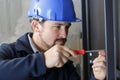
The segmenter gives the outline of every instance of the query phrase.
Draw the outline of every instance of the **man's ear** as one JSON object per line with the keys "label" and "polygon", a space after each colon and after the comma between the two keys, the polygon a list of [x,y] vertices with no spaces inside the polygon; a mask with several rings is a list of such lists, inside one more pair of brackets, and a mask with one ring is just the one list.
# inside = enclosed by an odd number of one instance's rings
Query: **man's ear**
{"label": "man's ear", "polygon": [[34,32],[39,32],[40,30],[40,25],[38,21],[37,20],[33,20],[31,23],[32,28]]}

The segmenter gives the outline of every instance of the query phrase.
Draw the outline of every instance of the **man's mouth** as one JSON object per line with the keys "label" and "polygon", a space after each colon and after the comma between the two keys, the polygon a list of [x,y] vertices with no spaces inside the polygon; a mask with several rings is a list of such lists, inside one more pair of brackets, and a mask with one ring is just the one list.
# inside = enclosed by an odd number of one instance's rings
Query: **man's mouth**
{"label": "man's mouth", "polygon": [[64,45],[66,43],[66,39],[57,39],[55,43],[57,44]]}

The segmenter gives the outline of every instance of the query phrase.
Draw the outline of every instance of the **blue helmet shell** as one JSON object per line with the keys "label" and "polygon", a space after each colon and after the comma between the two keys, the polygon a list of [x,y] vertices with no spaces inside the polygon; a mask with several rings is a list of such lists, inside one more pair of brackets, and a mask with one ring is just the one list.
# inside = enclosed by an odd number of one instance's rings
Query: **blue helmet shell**
{"label": "blue helmet shell", "polygon": [[76,16],[73,3],[72,0],[32,0],[29,11],[28,12],[28,17],[33,18],[39,18],[37,19],[41,18],[47,20],[59,21],[66,22],[73,22],[80,21],[80,19],[76,18]]}

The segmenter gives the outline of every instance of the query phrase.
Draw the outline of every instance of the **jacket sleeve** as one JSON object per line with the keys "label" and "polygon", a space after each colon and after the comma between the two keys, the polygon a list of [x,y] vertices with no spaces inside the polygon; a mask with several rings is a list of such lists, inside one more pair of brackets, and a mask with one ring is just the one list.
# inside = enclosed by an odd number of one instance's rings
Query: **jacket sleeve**
{"label": "jacket sleeve", "polygon": [[95,79],[93,72],[91,72],[90,76],[90,80],[96,80],[98,79]]}
{"label": "jacket sleeve", "polygon": [[10,49],[9,48],[4,46],[5,47],[1,46],[0,49],[0,80],[31,80],[27,78],[30,77],[34,77],[43,76],[46,72],[46,68],[44,58],[44,56],[41,52],[40,54],[38,53],[30,54],[24,57],[15,58],[13,57],[8,57],[14,55],[12,54]]}

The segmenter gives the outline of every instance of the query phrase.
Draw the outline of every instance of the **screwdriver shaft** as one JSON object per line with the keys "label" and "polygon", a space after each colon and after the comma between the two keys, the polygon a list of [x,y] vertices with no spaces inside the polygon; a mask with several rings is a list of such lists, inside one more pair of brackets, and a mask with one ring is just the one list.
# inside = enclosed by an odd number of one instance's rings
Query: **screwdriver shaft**
{"label": "screwdriver shaft", "polygon": [[97,52],[101,50],[87,50],[84,52],[88,53],[93,52]]}

